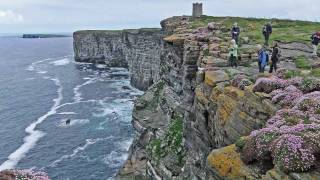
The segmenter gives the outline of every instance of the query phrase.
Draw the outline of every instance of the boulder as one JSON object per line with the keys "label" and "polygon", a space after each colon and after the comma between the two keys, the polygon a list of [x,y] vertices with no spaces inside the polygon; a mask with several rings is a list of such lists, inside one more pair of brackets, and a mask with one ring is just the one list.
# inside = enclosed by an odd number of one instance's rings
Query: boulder
{"label": "boulder", "polygon": [[261,175],[256,173],[251,169],[246,166],[242,161],[240,157],[240,154],[236,151],[236,147],[235,145],[231,145],[220,149],[213,150],[209,155],[207,158],[207,168],[211,171],[214,176],[219,178],[220,179],[252,179],[252,180],[261,178]]}
{"label": "boulder", "polygon": [[221,82],[228,81],[229,79],[229,78],[228,74],[221,70],[216,70],[218,71],[207,71],[205,74],[205,84],[212,87],[216,86],[216,84]]}

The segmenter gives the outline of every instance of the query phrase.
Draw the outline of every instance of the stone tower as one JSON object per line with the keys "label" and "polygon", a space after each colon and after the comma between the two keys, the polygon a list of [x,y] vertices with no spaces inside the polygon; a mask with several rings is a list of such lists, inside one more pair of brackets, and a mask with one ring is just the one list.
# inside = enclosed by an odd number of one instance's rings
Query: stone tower
{"label": "stone tower", "polygon": [[192,16],[195,17],[199,17],[203,15],[203,7],[202,3],[193,3],[193,11]]}

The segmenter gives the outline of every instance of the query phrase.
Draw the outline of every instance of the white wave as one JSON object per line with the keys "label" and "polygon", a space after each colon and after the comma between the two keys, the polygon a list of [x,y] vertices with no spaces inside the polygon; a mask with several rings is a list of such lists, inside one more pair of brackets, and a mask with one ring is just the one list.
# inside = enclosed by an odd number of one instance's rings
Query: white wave
{"label": "white wave", "polygon": [[101,112],[99,113],[93,113],[91,114],[95,117],[105,117],[107,115],[114,113],[116,113],[117,110],[113,108],[105,107],[101,107],[103,108],[97,109]]}
{"label": "white wave", "polygon": [[109,67],[107,65],[103,64],[97,64],[95,65],[98,69],[99,68],[103,69]]}
{"label": "white wave", "polygon": [[35,78],[27,78],[24,80],[29,81],[31,81],[37,79]]}
{"label": "white wave", "polygon": [[59,109],[66,106],[73,105],[81,103],[90,103],[100,101],[98,100],[91,99],[91,100],[82,101],[74,102],[65,103],[58,106],[57,109]]}
{"label": "white wave", "polygon": [[112,152],[104,157],[103,162],[107,165],[112,168],[116,168],[121,166],[127,158],[128,156],[128,154],[126,153],[114,151],[112,151]]}
{"label": "white wave", "polygon": [[69,119],[71,120],[69,125],[66,125],[66,120],[68,119],[64,119],[60,120],[60,121],[58,125],[60,127],[68,127],[77,125],[81,125],[89,123],[91,121],[88,119]]}
{"label": "white wave", "polygon": [[92,65],[94,63],[86,62],[75,62],[75,64],[82,65]]}
{"label": "white wave", "polygon": [[80,146],[73,150],[72,154],[66,155],[64,155],[49,165],[49,167],[54,167],[60,162],[66,159],[72,158],[76,156],[78,153],[83,151],[91,145],[92,145],[100,141],[104,140],[108,140],[114,137],[112,136],[105,138],[90,139],[86,139],[86,143],[82,146]]}
{"label": "white wave", "polygon": [[62,66],[66,65],[70,63],[70,60],[68,58],[64,58],[64,59],[57,60],[49,63],[52,64],[56,66]]}
{"label": "white wave", "polygon": [[50,59],[52,58],[49,58],[42,60],[31,63],[31,65],[30,65],[25,69],[29,71],[33,71],[37,68],[35,68],[36,65],[44,62],[52,60]]}
{"label": "white wave", "polygon": [[123,151],[128,151],[133,141],[133,139],[131,138],[120,142],[116,142],[116,146],[121,148],[119,149]]}
{"label": "white wave", "polygon": [[90,78],[90,79],[85,82],[85,83],[78,85],[73,89],[74,93],[74,101],[77,102],[81,101],[82,99],[82,93],[79,91],[82,87],[93,83],[96,82],[97,79],[95,78]]}
{"label": "white wave", "polygon": [[46,71],[37,71],[38,74],[46,74],[48,72]]}
{"label": "white wave", "polygon": [[34,147],[38,140],[46,134],[38,130],[35,130],[36,126],[40,124],[50,116],[55,114],[57,109],[59,106],[63,98],[62,92],[63,88],[59,80],[59,79],[54,78],[50,79],[53,81],[58,88],[57,93],[58,93],[58,97],[52,101],[55,103],[47,113],[40,117],[26,128],[25,131],[28,135],[24,138],[24,143],[16,150],[11,154],[9,155],[8,160],[1,164],[0,166],[0,170],[11,169],[15,167],[22,158],[24,158],[27,152]]}
{"label": "white wave", "polygon": [[64,115],[74,115],[78,113],[75,112],[62,112],[57,114]]}

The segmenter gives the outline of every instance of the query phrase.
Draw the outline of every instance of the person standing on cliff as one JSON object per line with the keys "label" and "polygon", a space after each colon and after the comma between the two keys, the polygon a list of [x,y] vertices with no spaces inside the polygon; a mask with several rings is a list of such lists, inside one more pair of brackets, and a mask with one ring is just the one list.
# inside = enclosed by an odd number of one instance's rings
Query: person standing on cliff
{"label": "person standing on cliff", "polygon": [[280,54],[280,50],[278,46],[278,43],[276,42],[274,42],[273,51],[272,49],[271,63],[269,73],[272,73],[274,68],[275,73],[277,70],[277,64],[279,60]]}
{"label": "person standing on cliff", "polygon": [[236,42],[236,40],[232,39],[231,42],[231,44],[229,48],[229,63],[231,67],[237,67],[238,65],[238,46]]}
{"label": "person standing on cliff", "polygon": [[317,33],[314,33],[311,37],[313,49],[313,54],[311,55],[316,56],[317,56],[317,52],[318,46],[320,39],[320,32],[315,32]]}
{"label": "person standing on cliff", "polygon": [[258,61],[259,71],[260,73],[264,73],[266,65],[267,65],[269,60],[269,56],[265,48],[260,45],[258,45]]}
{"label": "person standing on cliff", "polygon": [[266,23],[263,28],[262,31],[263,34],[265,39],[265,46],[269,46],[269,40],[270,36],[272,33],[272,28],[271,23]]}
{"label": "person standing on cliff", "polygon": [[237,23],[234,23],[233,28],[232,26],[231,36],[232,34],[232,39],[234,39],[237,45],[239,42],[240,30],[240,26],[239,28]]}

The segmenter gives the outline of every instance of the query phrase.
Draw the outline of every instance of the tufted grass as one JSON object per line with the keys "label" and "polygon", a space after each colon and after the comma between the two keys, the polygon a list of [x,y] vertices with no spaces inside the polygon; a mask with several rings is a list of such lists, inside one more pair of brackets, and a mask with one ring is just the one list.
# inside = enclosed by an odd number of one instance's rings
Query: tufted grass
{"label": "tufted grass", "polygon": [[307,57],[302,56],[298,56],[294,61],[297,68],[308,69],[312,68],[311,67],[311,66],[307,59],[305,58]]}
{"label": "tufted grass", "polygon": [[[299,42],[310,43],[310,35],[316,31],[320,31],[320,23],[306,21],[290,20],[271,19],[253,18],[229,17],[221,17],[204,16],[197,18],[193,18],[191,22],[191,28],[195,29],[201,27],[205,27],[210,22],[221,22],[229,31],[235,21],[240,26],[242,31],[240,36],[245,37],[249,37],[252,43],[263,43],[264,39],[262,33],[262,28],[265,23],[271,22],[273,28],[273,32],[270,38],[270,42],[274,41],[291,42]],[[231,34],[227,30],[224,35]]]}
{"label": "tufted grass", "polygon": [[315,68],[317,69],[314,69],[311,71],[311,75],[315,77],[320,77],[320,68]]}

